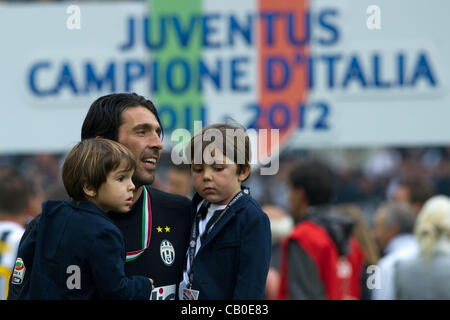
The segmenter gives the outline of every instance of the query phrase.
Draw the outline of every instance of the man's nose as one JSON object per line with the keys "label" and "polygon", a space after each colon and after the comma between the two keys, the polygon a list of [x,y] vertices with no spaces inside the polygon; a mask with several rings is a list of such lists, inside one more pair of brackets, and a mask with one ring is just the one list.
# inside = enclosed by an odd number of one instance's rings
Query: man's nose
{"label": "man's nose", "polygon": [[157,148],[158,150],[162,150],[163,146],[162,141],[159,135],[156,131],[153,131],[152,134],[150,134],[147,142],[149,147],[152,148]]}

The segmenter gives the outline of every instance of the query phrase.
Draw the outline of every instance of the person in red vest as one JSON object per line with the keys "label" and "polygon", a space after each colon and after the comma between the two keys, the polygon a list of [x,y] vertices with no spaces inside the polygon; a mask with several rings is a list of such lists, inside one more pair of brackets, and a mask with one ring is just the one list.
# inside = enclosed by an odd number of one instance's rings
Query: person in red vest
{"label": "person in red vest", "polygon": [[296,223],[291,233],[283,242],[280,268],[281,278],[278,299],[296,300],[301,299],[313,300],[322,299],[338,300],[347,299],[357,299],[361,297],[360,283],[362,266],[364,262],[364,256],[356,240],[352,236],[354,221],[335,212],[331,205],[334,194],[334,177],[330,169],[322,163],[316,162],[305,162],[291,170],[288,183],[290,212]]}

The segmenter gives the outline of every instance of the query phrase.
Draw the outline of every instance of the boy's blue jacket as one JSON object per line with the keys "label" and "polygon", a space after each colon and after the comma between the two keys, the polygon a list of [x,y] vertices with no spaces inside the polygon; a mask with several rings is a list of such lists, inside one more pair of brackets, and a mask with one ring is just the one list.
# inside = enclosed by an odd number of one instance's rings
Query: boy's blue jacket
{"label": "boy's blue jacket", "polygon": [[127,278],[124,271],[125,255],[124,241],[121,233],[108,216],[92,203],[85,201],[78,202],[72,201],[48,201],[43,204],[43,210],[38,222],[19,248],[18,257],[23,259],[26,273],[31,272],[31,277],[22,290],[19,299],[149,299],[151,292],[151,285],[147,277],[137,276]]}
{"label": "boy's blue jacket", "polygon": [[[193,280],[192,289],[199,290],[199,299],[229,300],[234,299],[256,300],[265,298],[265,286],[271,254],[271,232],[269,219],[261,209],[258,203],[248,194],[244,193],[244,195],[236,201],[202,241],[201,246],[193,261]],[[197,193],[192,200],[195,210],[202,199]]]}

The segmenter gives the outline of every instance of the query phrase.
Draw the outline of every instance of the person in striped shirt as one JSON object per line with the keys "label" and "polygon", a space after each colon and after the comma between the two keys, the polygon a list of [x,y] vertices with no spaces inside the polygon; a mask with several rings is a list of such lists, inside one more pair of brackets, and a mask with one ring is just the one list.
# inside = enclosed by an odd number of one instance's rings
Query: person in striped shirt
{"label": "person in striped shirt", "polygon": [[0,168],[0,300],[5,300],[7,296],[9,279],[14,266],[16,256],[20,240],[24,231],[23,224],[26,216],[25,212],[27,207],[30,194],[27,181],[22,176],[17,169],[10,167]]}

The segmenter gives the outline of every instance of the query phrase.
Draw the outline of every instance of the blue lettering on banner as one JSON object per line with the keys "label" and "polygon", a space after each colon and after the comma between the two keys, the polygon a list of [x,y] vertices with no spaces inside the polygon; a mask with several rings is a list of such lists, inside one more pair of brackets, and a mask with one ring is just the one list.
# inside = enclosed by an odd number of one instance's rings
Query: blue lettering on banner
{"label": "blue lettering on banner", "polygon": [[[266,88],[272,91],[277,91],[282,90],[286,87],[289,82],[290,78],[290,68],[289,64],[287,60],[280,56],[271,56],[266,61],[266,66],[265,74],[267,75],[266,82]],[[274,79],[275,69],[279,70],[281,75],[277,81]]]}
{"label": "blue lettering on banner", "polygon": [[[202,17],[202,45],[204,48],[211,49],[217,49],[221,47],[221,43],[216,41],[212,41],[213,35],[218,32],[217,31],[217,22],[215,22],[221,18],[220,14],[207,14]],[[216,26],[214,26],[214,21],[216,24]]]}
{"label": "blue lettering on banner", "polygon": [[183,30],[180,19],[178,17],[174,16],[170,18],[170,20],[173,25],[174,31],[177,36],[176,38],[180,40],[179,41],[182,47],[189,47],[191,41],[195,26],[199,22],[196,16],[191,16],[186,30]]}
{"label": "blue lettering on banner", "polygon": [[202,79],[210,79],[214,87],[218,90],[222,90],[222,83],[221,79],[222,79],[221,75],[223,71],[222,70],[222,64],[223,66],[222,60],[216,60],[216,64],[214,70],[212,67],[208,67],[204,62],[205,61],[199,61],[199,75],[197,78],[198,82],[197,85],[198,91],[203,91],[204,86],[203,84],[204,80]]}
{"label": "blue lettering on banner", "polygon": [[[144,19],[143,28],[144,44],[148,50],[159,50],[165,47],[167,38],[166,35],[166,19],[160,19],[156,22],[160,22],[159,27],[160,32],[157,40],[152,39],[153,35],[150,31],[150,18],[146,17]],[[130,37],[134,35],[135,31],[130,29],[129,33]],[[131,45],[126,47],[126,50],[130,50],[133,46]]]}
{"label": "blue lettering on banner", "polygon": [[346,72],[342,85],[344,88],[348,86],[348,83],[352,80],[358,80],[362,87],[366,87],[367,85],[366,81],[363,74],[361,66],[360,66],[358,58],[354,55],[351,59]]}
{"label": "blue lettering on banner", "polygon": [[339,33],[338,29],[334,24],[329,21],[327,17],[332,16],[337,16],[338,14],[337,10],[331,9],[325,9],[319,13],[319,25],[323,27],[324,30],[328,30],[330,33],[331,37],[328,39],[323,39],[321,37],[318,41],[320,45],[330,46],[338,42],[339,37]]}
{"label": "blue lettering on banner", "polygon": [[76,95],[79,91],[76,84],[71,67],[69,63],[63,63],[59,77],[57,80],[55,91],[59,92],[63,89],[67,88],[71,90],[73,94],[75,94]]}
{"label": "blue lettering on banner", "polygon": [[227,34],[227,39],[226,45],[233,47],[237,41],[236,40],[236,34],[240,34],[245,44],[249,45],[253,45],[253,41],[254,29],[252,27],[254,23],[254,17],[251,15],[246,15],[246,25],[242,26],[236,16],[230,15],[228,19],[229,28]]}
{"label": "blue lettering on banner", "polygon": [[[219,56],[214,60],[205,61],[201,58],[193,61],[185,59],[182,55],[173,57],[167,61],[130,59],[110,61],[106,66],[100,66],[87,59],[84,63],[76,64],[70,61],[38,61],[30,66],[28,73],[28,87],[31,93],[37,97],[58,96],[62,90],[73,95],[95,94],[106,91],[133,91],[134,87],[143,81],[148,81],[151,93],[156,94],[161,91],[176,95],[182,95],[194,89],[200,93],[207,89],[233,93],[248,92],[261,82],[264,86],[262,90],[281,92],[293,83],[295,71],[305,72],[309,91],[314,90],[316,86],[321,85],[328,89],[348,90],[352,85],[363,89],[386,89],[407,87],[412,88],[423,82],[432,88],[439,84],[432,62],[426,52],[408,53],[400,51],[391,56],[386,56],[379,52],[364,54],[346,54],[340,53],[312,54],[274,55],[266,57],[260,65],[265,69],[263,73],[265,77],[260,82],[248,78],[250,64],[255,63],[250,56],[238,55]],[[128,16],[125,21],[125,40],[117,48],[122,52],[127,52],[140,45],[152,52],[164,49],[167,45],[167,38],[171,39],[182,48],[187,48],[195,41],[201,43],[203,49],[210,50],[234,46],[238,42],[248,46],[255,46],[255,30],[260,25],[259,40],[270,46],[276,45],[279,40],[275,35],[275,29],[284,31],[284,40],[294,48],[300,48],[305,45],[315,44],[329,47],[339,42],[340,32],[338,24],[340,13],[336,8],[323,8],[316,11],[301,12],[269,10],[231,14],[220,12],[210,12],[203,14],[195,14],[183,18],[176,14],[168,14],[157,16]],[[386,72],[387,59],[395,67],[393,72]],[[369,60],[369,66],[364,66],[361,62],[363,58]],[[415,61],[415,65],[406,64],[406,61]],[[318,70],[325,70],[324,74],[317,75]],[[74,74],[81,75],[81,79],[75,79]],[[45,79],[44,86],[39,79]],[[144,39],[138,39],[138,35],[142,35]]]}
{"label": "blue lettering on banner", "polygon": [[411,85],[415,85],[418,79],[423,78],[429,82],[432,86],[435,86],[436,84],[435,76],[434,76],[430,65],[429,64],[427,57],[425,53],[421,53],[418,57],[418,59],[411,82]]}
{"label": "blue lettering on banner", "polygon": [[245,70],[242,68],[243,64],[250,62],[248,57],[238,57],[232,59],[230,64],[231,68],[231,72],[230,85],[232,91],[238,92],[242,92],[249,91],[250,87],[249,85],[242,84],[240,80],[240,79],[246,75]]}
{"label": "blue lettering on banner", "polygon": [[[296,14],[291,12],[292,13],[288,13],[287,20],[288,27],[287,30],[289,42],[295,46],[303,46],[310,42],[310,14],[306,12],[304,19],[298,20]],[[302,22],[305,24],[302,30],[306,30],[303,36],[296,35],[295,32],[298,28],[297,24]]]}
{"label": "blue lettering on banner", "polygon": [[132,85],[135,81],[140,79],[144,77],[145,73],[145,64],[140,61],[134,60],[130,60],[125,63],[125,83],[124,87],[126,92],[132,91]]}
{"label": "blue lettering on banner", "polygon": [[[165,62],[157,60],[146,61],[134,59],[122,61],[110,61],[106,65],[100,66],[89,60],[77,65],[66,61],[59,63],[51,61],[39,61],[31,65],[28,72],[28,87],[31,93],[37,97],[58,96],[63,89],[74,95],[100,93],[104,91],[133,91],[134,86],[142,81],[149,81],[152,94],[163,90],[179,96],[192,88],[201,93],[208,86],[217,91],[248,92],[256,82],[248,78],[248,70],[251,60],[246,56],[237,56],[229,58],[218,58],[208,63],[201,59],[189,61],[181,57],[175,57]],[[361,63],[362,56],[357,55],[345,56],[341,54],[333,54],[304,56],[296,53],[293,57],[281,56],[269,56],[264,63],[266,77],[262,82],[268,91],[283,91],[292,81],[292,76],[295,68],[303,68],[308,76],[308,85],[310,90],[314,90],[320,80],[325,88],[346,90],[350,85],[356,85],[363,89],[413,88],[423,82],[433,89],[438,83],[434,68],[427,53],[419,51],[413,60],[415,64],[407,66],[405,62],[407,56],[403,51],[389,57],[396,65],[390,78],[386,78],[383,62],[387,59],[378,52],[369,57],[370,66],[365,68]],[[320,78],[315,73],[320,65],[326,70]],[[52,83],[44,86],[40,83],[42,78],[46,79],[45,83]],[[81,79],[75,79],[74,74],[81,74]],[[123,74],[123,79],[117,77]],[[277,70],[278,77],[274,77]]]}
{"label": "blue lettering on banner", "polygon": [[47,69],[51,68],[51,63],[47,61],[43,61],[45,62],[38,62],[31,66],[28,78],[28,84],[32,93],[37,96],[39,97],[43,97],[54,94],[58,94],[55,92],[54,88],[46,88],[48,89],[38,87],[37,83],[38,83],[37,79],[38,71],[48,71],[42,69]]}
{"label": "blue lettering on banner", "polygon": [[262,108],[261,105],[255,104],[248,104],[245,108],[253,114],[246,126],[249,129],[260,129],[259,123],[265,120],[268,122],[271,128],[277,128],[282,132],[288,129],[293,120],[296,121],[298,130],[329,130],[330,128],[329,120],[330,110],[329,104],[323,101],[316,102],[298,102],[297,107],[292,109],[285,102],[278,102],[271,105],[267,108]]}
{"label": "blue lettering on banner", "polygon": [[[329,46],[337,43],[339,39],[339,31],[336,19],[340,16],[336,9],[325,8],[316,12],[311,11],[303,12],[269,11],[264,10],[257,13],[233,14],[225,14],[221,12],[210,12],[203,14],[193,14],[186,18],[175,14],[163,14],[158,16],[128,17],[125,24],[126,41],[118,46],[120,51],[130,51],[136,46],[142,45],[150,51],[163,50],[168,44],[166,39],[174,39],[176,44],[181,48],[188,48],[193,41],[199,41],[204,49],[220,49],[226,47],[232,47],[239,41],[248,46],[254,45],[256,31],[261,21],[260,39],[263,43],[270,46],[276,45],[279,40],[275,36],[275,30],[280,29],[284,32],[286,41],[294,47],[299,47],[313,43]],[[312,38],[312,29],[324,31]],[[142,34],[143,38],[141,44],[136,38],[136,34]],[[299,29],[304,30],[304,34],[298,34]],[[225,28],[222,33],[218,32],[220,28]],[[136,32],[139,28],[143,32]],[[299,24],[303,24],[301,29]]]}
{"label": "blue lettering on banner", "polygon": [[[192,131],[193,127],[192,124],[193,116],[198,116],[194,119],[199,119],[203,124],[204,126],[208,125],[209,121],[207,117],[207,110],[206,106],[202,105],[198,106],[194,106],[189,104],[186,104],[182,106],[163,105],[158,108],[159,117],[162,123],[165,132],[171,132],[178,128],[184,128],[188,130],[188,131]],[[199,113],[194,115],[193,111],[194,110]],[[181,122],[182,119],[185,122]]]}
{"label": "blue lettering on banner", "polygon": [[[117,58],[98,65],[90,56],[79,62],[45,59],[34,61],[27,70],[27,88],[32,95],[42,98],[68,94],[73,96],[101,94],[108,92],[131,92],[144,82],[152,94],[164,93],[181,96],[193,89],[201,93],[207,90],[239,94],[255,90],[257,85],[262,84],[264,90],[282,94],[284,90],[293,84],[299,70],[304,73],[308,90],[312,91],[318,87],[344,91],[356,87],[361,90],[407,88],[413,89],[421,84],[433,89],[439,85],[439,78],[430,55],[424,50],[411,51],[399,50],[389,55],[378,50],[367,53],[350,53],[326,51],[304,54],[303,47],[312,44],[329,48],[339,42],[341,31],[338,24],[340,12],[333,8],[324,8],[317,11],[297,12],[276,10],[235,14],[211,12],[183,17],[176,14],[169,14],[158,16],[128,16],[124,22],[125,38],[117,47],[120,53],[128,53],[137,48],[150,51],[150,58]],[[259,129],[259,122],[286,131],[294,121],[300,130],[330,130],[330,104],[322,101],[310,102],[300,101],[294,107],[281,100],[271,105],[262,107],[256,103],[245,105],[245,110],[251,114],[247,128]],[[152,58],[152,52],[165,49],[169,40],[183,50],[198,42],[205,51],[221,50],[239,45],[255,49],[257,41],[269,46],[276,46],[278,41],[283,41],[298,52],[267,56],[264,61],[253,61],[250,55],[237,54],[218,55],[214,58],[187,60],[182,54],[162,60]],[[168,133],[181,126],[191,130],[191,122],[199,117],[207,124],[206,112],[208,105],[195,105],[185,100],[181,106],[166,105],[162,100],[159,110],[161,120]],[[256,64],[264,69],[264,79],[250,79],[250,67]],[[276,37],[275,30],[281,30],[281,37]]]}
{"label": "blue lettering on banner", "polygon": [[95,70],[95,65],[90,62],[86,62],[85,85],[85,92],[89,92],[94,85],[94,90],[103,90],[104,87],[107,86],[108,90],[112,92],[116,91],[116,85],[115,78],[116,80],[115,71],[115,63],[110,63],[107,68],[103,77],[99,76],[99,75]]}
{"label": "blue lettering on banner", "polygon": [[[180,94],[187,90],[191,83],[191,74],[190,67],[187,61],[183,59],[173,59],[168,63],[166,71],[166,75],[167,87],[171,93]],[[175,84],[175,79],[180,79],[179,84]],[[179,71],[176,73],[177,69]]]}

